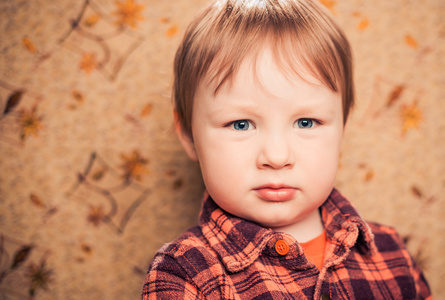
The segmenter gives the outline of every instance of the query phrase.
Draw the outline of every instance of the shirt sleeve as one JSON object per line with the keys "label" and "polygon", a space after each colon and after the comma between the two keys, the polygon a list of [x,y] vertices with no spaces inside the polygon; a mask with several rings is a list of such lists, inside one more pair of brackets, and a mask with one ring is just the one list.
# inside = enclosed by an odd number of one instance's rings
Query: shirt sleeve
{"label": "shirt sleeve", "polygon": [[414,280],[415,280],[417,293],[419,298],[418,299],[433,300],[430,290],[429,286],[420,268],[413,258],[411,257],[412,264],[413,268],[413,276]]}
{"label": "shirt sleeve", "polygon": [[202,294],[196,287],[191,279],[179,264],[171,257],[167,255],[159,254],[154,259],[147,274],[142,293],[141,300],[166,299],[166,300],[177,299],[196,300],[205,298]]}
{"label": "shirt sleeve", "polygon": [[425,277],[420,267],[415,260],[409,253],[403,240],[396,231],[394,235],[395,240],[398,242],[401,248],[406,254],[405,256],[409,263],[411,271],[411,274],[414,280],[417,294],[417,299],[424,300],[433,300],[429,286]]}

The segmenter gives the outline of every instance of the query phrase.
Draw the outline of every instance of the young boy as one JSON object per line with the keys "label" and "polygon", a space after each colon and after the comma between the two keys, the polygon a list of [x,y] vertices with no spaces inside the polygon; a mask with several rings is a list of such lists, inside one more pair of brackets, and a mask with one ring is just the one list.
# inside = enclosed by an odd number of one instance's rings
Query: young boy
{"label": "young boy", "polygon": [[351,55],[349,45],[344,35],[323,7],[312,0],[217,0],[192,22],[176,55],[174,91],[176,128],[179,138],[189,156],[199,162],[207,191],[200,216],[200,225],[191,229],[158,251],[149,269],[143,291],[142,299],[431,299],[429,288],[421,272],[408,253],[401,239],[392,228],[364,222],[349,202],[333,187],[339,160],[340,147],[347,118],[354,101]]}

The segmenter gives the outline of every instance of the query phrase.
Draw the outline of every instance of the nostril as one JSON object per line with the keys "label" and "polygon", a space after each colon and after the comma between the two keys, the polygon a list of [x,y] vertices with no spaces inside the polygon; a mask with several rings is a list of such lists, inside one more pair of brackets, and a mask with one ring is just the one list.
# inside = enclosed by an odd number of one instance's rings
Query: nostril
{"label": "nostril", "polygon": [[262,168],[275,169],[292,168],[293,164],[289,162],[277,163],[269,163],[271,162],[262,164]]}
{"label": "nostril", "polygon": [[275,132],[267,135],[263,141],[260,150],[257,160],[257,164],[259,168],[275,169],[290,168],[294,165],[294,154],[291,146],[289,140],[290,137],[287,136],[281,132]]}

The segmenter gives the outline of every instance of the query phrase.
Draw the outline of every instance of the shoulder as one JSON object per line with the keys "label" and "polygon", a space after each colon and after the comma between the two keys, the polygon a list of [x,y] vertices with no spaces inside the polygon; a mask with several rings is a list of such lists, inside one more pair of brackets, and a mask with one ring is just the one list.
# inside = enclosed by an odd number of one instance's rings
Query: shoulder
{"label": "shoulder", "polygon": [[431,293],[428,284],[420,267],[407,250],[404,239],[401,237],[393,227],[383,225],[375,223],[368,223],[374,235],[375,243],[377,247],[379,256],[383,259],[388,270],[392,270],[394,274],[398,274],[398,283],[403,290],[407,290],[407,284],[401,281],[404,265],[409,271],[410,281],[413,281],[413,285],[415,289],[416,296],[415,299],[431,299]]}
{"label": "shoulder", "polygon": [[142,299],[146,300],[151,299],[201,299],[199,290],[186,270],[175,260],[174,249],[181,248],[182,241],[193,240],[199,240],[199,232],[196,228],[192,228],[172,242],[165,245],[157,251],[153,259],[146,276],[142,293]]}
{"label": "shoulder", "polygon": [[374,240],[379,252],[388,252],[404,250],[406,249],[405,244],[402,237],[398,233],[394,227],[378,224],[379,223],[368,222],[368,224],[374,237]]}
{"label": "shoulder", "polygon": [[374,256],[374,262],[380,263],[383,269],[390,270],[395,274],[404,274],[413,278],[418,276],[414,275],[420,271],[420,270],[408,250],[402,237],[398,233],[395,228],[375,223],[368,223],[374,236],[374,239],[377,250],[376,256]]}
{"label": "shoulder", "polygon": [[[156,289],[156,293],[160,293],[160,290],[170,293],[175,290],[187,291],[188,294],[201,294],[206,297],[217,299],[220,298],[221,292],[226,282],[224,269],[215,252],[210,248],[199,227],[194,227],[184,233],[172,242],[165,245],[157,251],[149,268],[144,287],[144,292],[149,293]],[[174,299],[182,299],[184,295],[182,294]]]}
{"label": "shoulder", "polygon": [[181,250],[197,247],[205,247],[206,243],[205,239],[199,226],[195,226],[182,233],[181,235],[171,242],[165,245],[158,250],[158,254],[162,254],[172,256],[174,257],[178,255],[178,251]]}
{"label": "shoulder", "polygon": [[167,262],[171,265],[173,260],[178,265],[193,264],[196,259],[198,263],[204,263],[203,257],[213,256],[206,240],[203,235],[200,227],[196,226],[183,233],[173,241],[165,245],[157,251],[157,252],[149,269],[157,269],[162,262]]}

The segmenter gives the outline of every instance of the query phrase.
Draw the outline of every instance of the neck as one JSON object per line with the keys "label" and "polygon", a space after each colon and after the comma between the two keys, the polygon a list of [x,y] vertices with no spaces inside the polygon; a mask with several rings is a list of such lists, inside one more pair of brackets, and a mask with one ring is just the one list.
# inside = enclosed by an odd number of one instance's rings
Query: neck
{"label": "neck", "polygon": [[286,226],[271,228],[275,231],[283,232],[289,234],[295,238],[299,243],[303,243],[311,240],[315,238],[321,234],[324,229],[318,209],[316,209],[308,215],[303,219],[293,224],[291,224]]}

